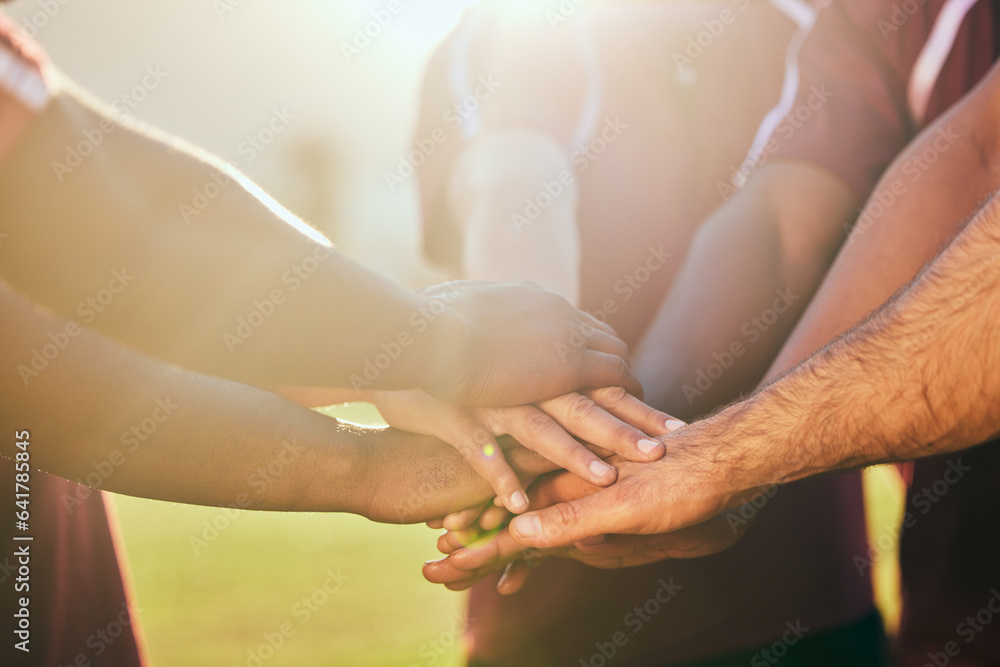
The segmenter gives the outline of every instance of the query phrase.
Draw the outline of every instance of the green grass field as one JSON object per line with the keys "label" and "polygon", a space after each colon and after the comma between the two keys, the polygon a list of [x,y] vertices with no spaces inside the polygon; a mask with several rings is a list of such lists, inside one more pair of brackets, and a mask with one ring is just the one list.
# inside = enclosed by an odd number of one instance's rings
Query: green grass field
{"label": "green grass field", "polygon": [[[404,527],[379,525],[349,515],[240,513],[229,519],[214,509],[116,497],[153,667],[316,667],[335,666],[450,667],[463,664],[464,651],[460,635],[466,597],[426,583],[419,574],[422,561],[436,557],[435,532],[423,526]],[[886,522],[899,521],[899,487],[890,470],[878,469],[865,476],[872,530],[877,532]],[[891,625],[898,612],[894,553],[888,553],[876,567],[876,592]],[[216,539],[196,552],[190,540],[215,520],[223,529]],[[357,407],[336,414],[356,422],[370,423],[378,418],[367,408]]]}
{"label": "green grass field", "polygon": [[[464,652],[459,631],[466,597],[425,582],[419,573],[423,561],[437,557],[434,545],[437,533],[423,526],[402,527],[379,525],[350,515],[241,513],[211,543],[196,554],[189,538],[201,535],[207,521],[224,527],[227,520],[220,510],[120,497],[116,499],[153,667],[220,667],[419,666],[449,667],[462,664]],[[357,408],[339,415],[361,423],[373,421],[373,413]],[[266,634],[280,647],[271,653]],[[278,641],[283,624],[289,637]],[[250,649],[266,659],[256,663]],[[301,602],[305,596],[312,608]]]}

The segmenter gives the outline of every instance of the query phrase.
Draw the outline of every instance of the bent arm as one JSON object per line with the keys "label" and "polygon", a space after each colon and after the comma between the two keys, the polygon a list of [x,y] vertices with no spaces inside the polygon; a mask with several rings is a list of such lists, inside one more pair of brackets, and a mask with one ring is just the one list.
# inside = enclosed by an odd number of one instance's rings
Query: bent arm
{"label": "bent arm", "polygon": [[768,378],[776,377],[840,334],[848,330],[906,285],[940,250],[984,200],[1000,187],[1000,93],[1000,70],[996,66],[981,84],[964,100],[918,136],[887,170],[869,201],[821,287],[768,373]]}
{"label": "bent arm", "polygon": [[699,524],[766,492],[772,486],[823,473],[952,452],[978,444],[1000,433],[1000,335],[995,325],[1000,317],[1000,197],[994,197],[947,249],[908,288],[871,318],[752,396],[711,417],[678,430],[663,439],[668,454],[657,463],[623,464],[618,483],[593,495],[520,516],[511,523],[511,532],[522,545],[544,548],[568,545],[595,534],[663,534]]}
{"label": "bent arm", "polygon": [[818,286],[843,237],[842,229],[858,205],[846,185],[824,170],[798,162],[777,162],[764,166],[746,188],[713,213],[698,232],[682,270],[636,354],[635,367],[645,388],[647,403],[682,419],[691,419],[733,399],[756,386]]}

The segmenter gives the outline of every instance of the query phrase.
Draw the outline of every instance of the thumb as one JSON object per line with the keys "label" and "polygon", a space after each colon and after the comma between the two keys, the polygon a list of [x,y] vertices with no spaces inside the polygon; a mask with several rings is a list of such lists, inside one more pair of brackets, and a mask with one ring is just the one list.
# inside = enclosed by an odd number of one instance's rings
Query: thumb
{"label": "thumb", "polygon": [[547,548],[570,546],[581,540],[598,535],[630,532],[630,512],[619,499],[615,486],[595,494],[568,502],[560,503],[539,511],[527,513],[516,518],[510,523],[510,532],[518,542],[528,547]]}

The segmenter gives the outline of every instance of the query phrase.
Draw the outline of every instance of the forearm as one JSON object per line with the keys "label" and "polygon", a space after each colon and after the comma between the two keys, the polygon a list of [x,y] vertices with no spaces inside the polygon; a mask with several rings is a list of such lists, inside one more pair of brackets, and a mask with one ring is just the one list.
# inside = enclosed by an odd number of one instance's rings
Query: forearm
{"label": "forearm", "polygon": [[986,198],[1000,187],[1000,135],[991,130],[1000,124],[1000,71],[996,67],[968,97],[914,140],[887,170],[816,295],[767,374],[769,380],[788,370],[838,335],[844,333],[884,303],[915,276],[936,254]]}
{"label": "forearm", "polygon": [[683,268],[637,352],[635,364],[650,404],[682,418],[691,419],[730,401],[757,384],[815,290],[842,237],[841,229],[856,205],[845,185],[826,173],[804,165],[778,163],[764,167],[745,190],[721,207],[706,221],[696,237]]}
{"label": "forearm", "polygon": [[[383,522],[417,522],[439,517],[489,499],[493,492],[455,449],[435,439],[384,429],[367,429],[333,420],[262,390],[169,366],[42,310],[0,283],[0,417],[0,429],[10,433],[27,429],[31,434],[31,462],[39,469],[104,490],[160,500],[261,510],[353,512]],[[505,454],[520,476],[530,477],[551,470],[554,466],[517,446]],[[14,438],[3,439],[0,455],[15,456]]]}
{"label": "forearm", "polygon": [[742,472],[737,486],[747,489],[774,482],[786,482],[819,473],[952,452],[983,442],[1000,431],[1000,336],[995,325],[1000,317],[1000,200],[994,198],[934,262],[903,292],[867,321],[743,403],[734,405],[708,421],[694,433],[702,439],[719,438]]}
{"label": "forearm", "polygon": [[[164,500],[209,505],[246,505],[259,509],[364,511],[367,495],[364,491],[366,469],[358,437],[346,426],[258,389],[194,373],[152,359],[56,316],[38,310],[32,303],[5,287],[0,292],[3,305],[0,388],[4,397],[0,418],[5,431],[27,429],[32,432],[32,463],[43,470],[116,492]],[[12,457],[12,445],[5,439],[3,453]]]}
{"label": "forearm", "polygon": [[[150,354],[194,369],[247,382],[349,387],[352,375],[363,376],[366,363],[404,335],[411,344],[392,364],[375,372],[373,385],[384,388],[441,387],[458,382],[465,332],[456,315],[397,286],[338,255],[324,238],[281,208],[241,176],[223,172],[222,164],[179,143],[169,144],[118,118],[112,131],[101,131],[104,113],[72,92],[63,92],[29,130],[0,174],[0,200],[4,201],[6,245],[2,272],[15,287],[54,310]],[[85,130],[103,136],[100,145],[68,173],[55,165],[66,163],[67,147],[81,143]]]}

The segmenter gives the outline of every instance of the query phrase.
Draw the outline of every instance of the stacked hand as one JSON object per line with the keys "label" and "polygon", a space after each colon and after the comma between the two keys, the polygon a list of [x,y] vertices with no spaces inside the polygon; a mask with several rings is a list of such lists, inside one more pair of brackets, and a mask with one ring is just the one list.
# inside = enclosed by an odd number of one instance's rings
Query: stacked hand
{"label": "stacked hand", "polygon": [[[463,408],[442,403],[421,390],[402,392],[370,392],[366,397],[374,403],[386,421],[397,429],[436,437],[458,449],[470,464],[492,487],[501,503],[512,512],[519,513],[528,510],[528,498],[517,475],[506,461],[496,437],[510,435],[521,445],[597,488],[613,484],[617,478],[617,470],[601,459],[615,454],[628,461],[654,461],[664,454],[663,444],[649,436],[664,433],[667,415],[647,406],[621,388],[606,388],[582,393],[571,393],[535,404],[505,408]],[[475,518],[481,512],[475,508],[451,520],[450,525],[461,525],[462,517]]]}
{"label": "stacked hand", "polygon": [[491,509],[476,523],[464,515],[462,523],[453,516],[448,531],[438,539],[438,549],[448,557],[424,565],[425,578],[454,590],[464,590],[494,571],[507,568],[497,587],[503,593],[513,593],[523,585],[532,565],[541,558],[557,556],[575,559],[595,567],[616,568],[641,565],[669,558],[691,558],[714,554],[735,544],[752,522],[732,508],[766,492],[766,487],[733,493],[727,484],[726,473],[744,465],[724,455],[722,447],[685,441],[681,432],[661,439],[667,447],[666,457],[653,463],[637,463],[612,459],[619,469],[618,483],[608,488],[600,488],[564,471],[544,476],[530,490],[532,512],[512,520],[507,528],[496,530],[508,517],[498,518]]}
{"label": "stacked hand", "polygon": [[564,299],[531,284],[497,284],[468,281],[458,281],[425,289],[421,295],[445,303],[464,322],[468,340],[462,341],[466,354],[447,386],[426,387],[433,396],[449,404],[476,406],[508,406],[532,403],[586,388],[623,387],[634,395],[641,395],[641,387],[628,365],[628,348],[607,324],[575,308]]}

